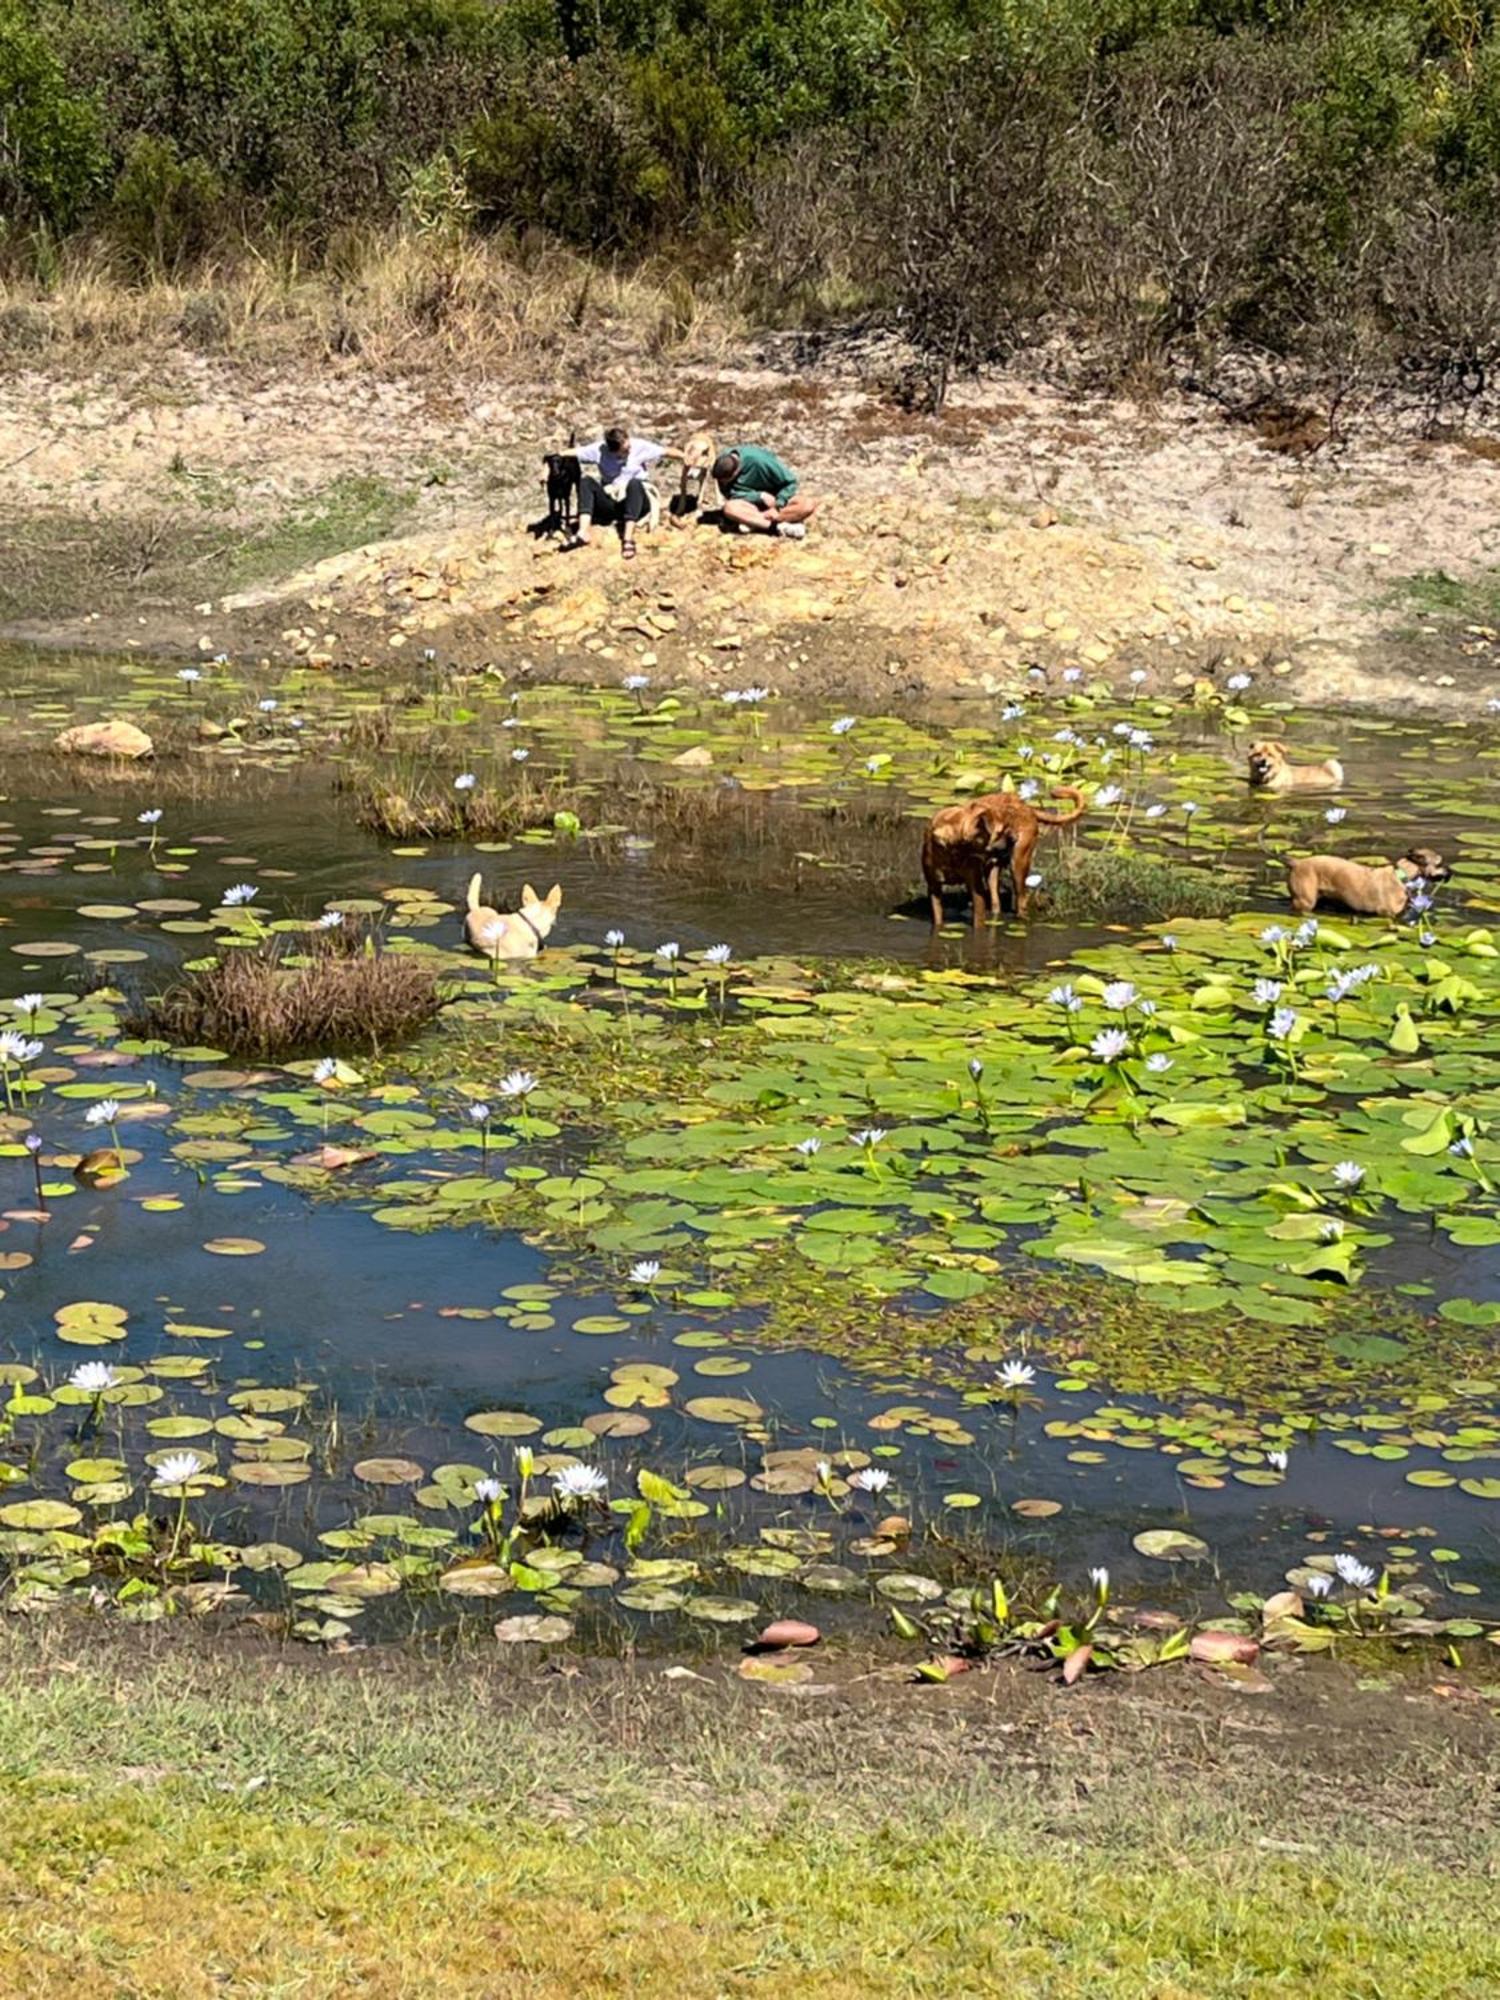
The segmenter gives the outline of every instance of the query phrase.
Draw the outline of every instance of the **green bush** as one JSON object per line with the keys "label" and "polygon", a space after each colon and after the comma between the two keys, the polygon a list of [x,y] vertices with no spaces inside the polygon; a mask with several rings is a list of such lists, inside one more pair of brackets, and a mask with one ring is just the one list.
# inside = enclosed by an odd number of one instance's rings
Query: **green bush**
{"label": "green bush", "polygon": [[223,195],[222,184],[211,168],[200,159],[181,160],[172,142],[142,134],[132,145],[114,189],[110,207],[110,231],[139,275],[170,274],[199,255],[208,246],[219,218]]}
{"label": "green bush", "polygon": [[108,174],[107,160],[93,104],[71,89],[62,63],[13,0],[0,5],[0,237],[39,227],[64,234],[76,224]]}

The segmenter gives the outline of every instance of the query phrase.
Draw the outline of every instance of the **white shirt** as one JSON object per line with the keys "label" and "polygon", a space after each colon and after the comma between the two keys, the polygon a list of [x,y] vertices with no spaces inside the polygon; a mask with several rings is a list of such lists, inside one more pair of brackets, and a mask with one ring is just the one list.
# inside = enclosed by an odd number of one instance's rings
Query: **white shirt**
{"label": "white shirt", "polygon": [[601,439],[591,444],[575,448],[580,464],[594,465],[599,468],[602,483],[608,488],[619,481],[643,477],[665,454],[665,447],[645,439],[630,438],[625,454],[609,450]]}

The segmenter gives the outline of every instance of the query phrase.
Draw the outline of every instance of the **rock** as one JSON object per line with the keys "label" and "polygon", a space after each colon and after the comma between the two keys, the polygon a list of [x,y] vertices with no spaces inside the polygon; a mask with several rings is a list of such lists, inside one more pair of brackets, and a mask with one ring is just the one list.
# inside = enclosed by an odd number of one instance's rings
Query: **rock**
{"label": "rock", "polygon": [[755,1643],[761,1648],[776,1649],[814,1646],[820,1642],[821,1632],[815,1625],[795,1619],[781,1619],[768,1624],[760,1633]]}
{"label": "rock", "polygon": [[1214,1665],[1226,1665],[1254,1666],[1260,1652],[1260,1645],[1257,1640],[1245,1634],[1213,1630],[1197,1632],[1190,1641],[1190,1657],[1197,1662]]}
{"label": "rock", "polygon": [[712,767],[714,760],[711,750],[705,745],[695,745],[673,757],[670,761],[673,766],[686,769],[704,769]]}
{"label": "rock", "polygon": [[1043,529],[1056,525],[1059,517],[1055,508],[1049,505],[1042,505],[1031,517],[1031,524],[1034,528]]}
{"label": "rock", "polygon": [[135,761],[151,757],[155,751],[151,737],[136,725],[122,720],[77,725],[63,731],[55,740],[54,748],[66,754]]}

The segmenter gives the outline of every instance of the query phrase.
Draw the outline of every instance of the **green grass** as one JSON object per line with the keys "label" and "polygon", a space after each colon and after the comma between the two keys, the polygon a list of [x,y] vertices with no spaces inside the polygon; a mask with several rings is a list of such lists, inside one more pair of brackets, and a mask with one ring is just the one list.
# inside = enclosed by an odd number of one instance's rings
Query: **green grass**
{"label": "green grass", "polygon": [[1399,580],[1387,601],[1426,616],[1493,624],[1500,623],[1500,568],[1491,568],[1470,581],[1460,580],[1441,570],[1420,572]]}
{"label": "green grass", "polygon": [[1342,1710],[1288,1691],[1253,1704],[1227,1693],[1076,1692],[1001,1672],[936,1691],[865,1681],[806,1696],[759,1692],[701,1661],[703,1679],[667,1681],[657,1663],[556,1677],[512,1656],[478,1653],[450,1663],[372,1654],[364,1663],[212,1648],[183,1631],[110,1639],[32,1627],[0,1636],[0,1991],[27,2000],[210,1996],[605,1996],[702,2000],[788,1989],[807,1997],[1001,1994],[1099,2000],[1246,1995],[1477,1996],[1494,1990],[1500,1964],[1483,1878],[1500,1854],[1481,1796],[1487,1717],[1450,1737],[1435,1704],[1355,1694],[1329,1670]]}
{"label": "green grass", "polygon": [[1180,863],[1127,846],[1085,846],[1072,844],[1063,847],[1047,887],[1051,898],[1049,913],[1067,922],[1159,923],[1175,919],[1227,916],[1244,906],[1244,885],[1238,877],[1184,860]]}

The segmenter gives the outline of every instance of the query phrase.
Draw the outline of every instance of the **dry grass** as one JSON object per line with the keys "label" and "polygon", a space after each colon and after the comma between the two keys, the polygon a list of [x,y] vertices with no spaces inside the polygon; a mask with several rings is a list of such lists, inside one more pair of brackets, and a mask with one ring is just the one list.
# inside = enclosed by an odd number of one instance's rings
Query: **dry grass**
{"label": "dry grass", "polygon": [[290,940],[282,936],[225,950],[212,964],[185,971],[177,983],[147,1002],[134,1024],[136,1031],[182,1044],[218,1048],[232,1054],[264,1061],[353,1050],[376,1052],[409,1038],[435,1016],[442,1002],[436,968],[421,954],[386,951],[375,935],[348,928]]}
{"label": "dry grass", "polygon": [[0,273],[0,356],[20,365],[73,364],[113,350],[181,348],[258,363],[343,359],[376,372],[479,371],[623,342],[650,356],[721,356],[744,325],[726,291],[687,284],[678,271],[648,263],[630,272],[594,264],[561,247],[477,236],[452,246],[397,229],[346,230],[322,265],[312,266],[293,241],[248,243],[221,251],[182,277],[133,280],[106,243],[75,241],[64,245],[46,282],[16,267]]}
{"label": "dry grass", "polygon": [[610,858],[632,834],[650,837],[649,864],[707,889],[795,888],[822,871],[847,877],[860,900],[877,903],[911,892],[916,881],[921,827],[902,806],[873,799],[813,804],[725,783],[665,782],[623,772],[573,782],[526,775],[509,784],[495,782],[457,793],[449,780],[404,773],[394,780],[359,773],[347,781],[359,824],[388,838],[498,841],[559,825],[559,815],[575,817],[595,853]]}

